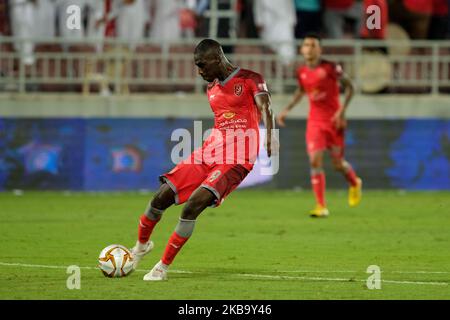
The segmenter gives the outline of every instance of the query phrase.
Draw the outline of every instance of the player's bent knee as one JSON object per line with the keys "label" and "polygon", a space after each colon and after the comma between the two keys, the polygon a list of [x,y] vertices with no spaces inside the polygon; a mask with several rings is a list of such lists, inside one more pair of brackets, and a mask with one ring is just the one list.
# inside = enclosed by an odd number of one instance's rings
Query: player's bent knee
{"label": "player's bent knee", "polygon": [[206,189],[200,188],[189,198],[184,207],[182,213],[181,217],[184,219],[195,220],[200,213],[207,207],[213,204],[215,200],[215,196],[210,192]]}
{"label": "player's bent knee", "polygon": [[335,170],[340,171],[344,170],[343,160],[341,159],[333,159],[332,162],[332,164]]}
{"label": "player's bent knee", "polygon": [[185,205],[183,209],[181,217],[184,219],[195,220],[198,216],[208,205],[205,201],[198,200],[194,199],[189,199]]}
{"label": "player's bent knee", "polygon": [[321,169],[322,167],[322,161],[317,160],[314,160],[310,161],[310,167],[314,169]]}
{"label": "player's bent knee", "polygon": [[313,156],[315,157],[311,157],[309,163],[310,161],[310,167],[315,169],[322,168],[323,164],[322,158],[318,156]]}
{"label": "player's bent knee", "polygon": [[181,216],[182,219],[192,220],[196,220],[196,219],[201,212],[200,212],[193,207],[192,206],[188,206],[188,202],[185,207],[183,209]]}
{"label": "player's bent knee", "polygon": [[173,204],[175,203],[175,194],[174,192],[167,183],[163,183],[160,187],[160,188],[151,201],[151,206],[158,209],[163,210],[167,209],[169,207]]}

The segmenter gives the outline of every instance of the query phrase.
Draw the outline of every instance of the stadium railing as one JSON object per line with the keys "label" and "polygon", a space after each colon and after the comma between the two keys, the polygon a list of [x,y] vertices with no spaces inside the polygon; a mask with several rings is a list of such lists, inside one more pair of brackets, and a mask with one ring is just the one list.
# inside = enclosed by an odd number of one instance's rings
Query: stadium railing
{"label": "stadium railing", "polygon": [[[204,81],[198,76],[193,60],[193,49],[200,39],[187,39],[169,43],[159,43],[149,39],[141,42],[132,51],[128,47],[128,42],[115,39],[85,39],[76,41],[61,38],[43,39],[28,39],[9,37],[0,37],[0,91],[25,93],[30,92],[82,92],[87,94],[92,90],[113,88],[114,94],[152,92],[171,92],[175,91],[200,92],[204,91]],[[450,41],[389,41],[367,40],[323,40],[324,58],[340,63],[345,71],[354,79],[358,93],[411,93],[434,94],[450,92]],[[287,64],[260,39],[218,39],[220,43],[233,51],[228,56],[232,62],[244,68],[248,68],[263,74],[271,90],[276,93],[290,92],[296,87],[295,64],[301,62],[301,57],[297,56],[295,63]],[[14,47],[19,48],[29,40],[35,44],[34,56],[35,62],[29,66],[24,65],[20,50],[15,51]],[[294,43],[297,51],[300,41]]]}

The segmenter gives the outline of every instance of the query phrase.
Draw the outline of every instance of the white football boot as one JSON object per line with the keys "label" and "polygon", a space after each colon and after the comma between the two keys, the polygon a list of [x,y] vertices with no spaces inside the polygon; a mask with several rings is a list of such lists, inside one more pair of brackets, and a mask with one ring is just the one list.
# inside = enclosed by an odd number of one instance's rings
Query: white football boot
{"label": "white football boot", "polygon": [[153,268],[150,272],[146,274],[143,278],[144,281],[158,281],[167,280],[167,276],[168,266],[162,263],[162,261],[159,261]]}
{"label": "white football boot", "polygon": [[153,249],[154,245],[153,241],[149,240],[146,244],[142,244],[138,241],[137,241],[135,246],[131,250],[134,258],[133,269],[134,270],[136,269],[139,263],[146,254],[147,254]]}

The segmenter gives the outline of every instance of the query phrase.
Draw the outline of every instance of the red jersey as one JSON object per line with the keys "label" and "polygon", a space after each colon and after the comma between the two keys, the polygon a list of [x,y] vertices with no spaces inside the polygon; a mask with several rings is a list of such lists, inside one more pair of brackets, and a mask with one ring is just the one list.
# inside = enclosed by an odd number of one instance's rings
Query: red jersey
{"label": "red jersey", "polygon": [[[268,94],[267,86],[261,75],[249,70],[238,68],[223,81],[216,80],[208,85],[207,94],[211,108],[214,113],[215,122],[213,131],[203,145],[203,157],[204,161],[209,162],[206,158],[208,155],[205,149],[221,148],[225,149],[223,157],[225,163],[241,164],[249,170],[251,170],[258,154],[259,148],[259,123],[261,119],[261,115],[255,101],[255,96],[262,94]],[[212,156],[220,162],[221,156],[216,154]]]}
{"label": "red jersey", "polygon": [[335,9],[342,10],[350,8],[354,3],[354,0],[325,0],[325,8],[330,9]]}
{"label": "red jersey", "polygon": [[432,1],[433,5],[433,9],[432,11],[433,15],[442,16],[448,15],[449,9],[449,2],[446,0],[434,0]]}
{"label": "red jersey", "polygon": [[428,15],[432,14],[433,8],[433,1],[427,0],[403,0],[404,5],[409,11]]}
{"label": "red jersey", "polygon": [[340,108],[339,93],[339,87],[338,80],[343,73],[341,66],[325,60],[321,60],[318,66],[311,68],[305,65],[300,66],[297,70],[297,77],[298,83],[303,89],[309,97],[310,105],[308,121],[313,122],[329,122],[331,125],[331,119],[335,113]]}

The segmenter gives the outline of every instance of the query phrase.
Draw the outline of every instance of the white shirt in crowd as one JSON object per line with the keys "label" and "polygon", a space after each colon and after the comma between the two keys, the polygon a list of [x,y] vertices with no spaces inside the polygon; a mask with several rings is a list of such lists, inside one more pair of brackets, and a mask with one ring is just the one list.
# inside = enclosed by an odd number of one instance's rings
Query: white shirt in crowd
{"label": "white shirt in crowd", "polygon": [[21,59],[25,65],[31,65],[35,63],[34,50],[34,43],[33,38],[35,37],[35,33],[34,29],[36,24],[36,3],[28,0],[11,0],[10,3],[11,8],[10,11],[10,15],[12,27],[12,35],[20,39],[14,43],[14,47],[17,52],[20,52]]}
{"label": "white shirt in crowd", "polygon": [[275,1],[271,0],[258,0],[254,2],[254,15],[256,27],[257,26],[262,28],[260,36],[269,46],[274,51],[280,56],[284,64],[289,64],[293,62],[296,56],[295,43],[294,44],[295,38],[294,30],[296,23],[296,15],[293,0],[279,0]]}

